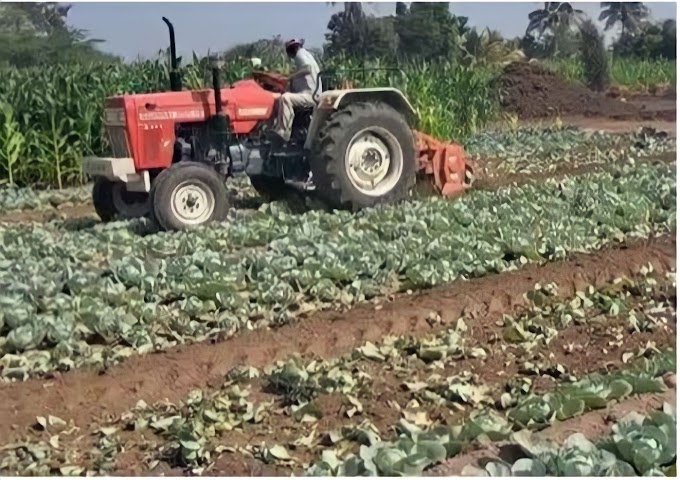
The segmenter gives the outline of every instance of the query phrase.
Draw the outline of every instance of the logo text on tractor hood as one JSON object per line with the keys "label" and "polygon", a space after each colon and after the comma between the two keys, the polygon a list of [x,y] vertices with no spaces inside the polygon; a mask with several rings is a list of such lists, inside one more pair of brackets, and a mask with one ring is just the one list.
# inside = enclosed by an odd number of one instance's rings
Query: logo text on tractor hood
{"label": "logo text on tractor hood", "polygon": [[239,117],[261,117],[266,115],[268,111],[268,107],[262,107],[258,108],[239,108],[237,113]]}
{"label": "logo text on tractor hood", "polygon": [[190,110],[176,111],[139,112],[139,119],[143,121],[156,120],[173,120],[178,118],[201,119],[205,116],[203,110],[197,109]]}

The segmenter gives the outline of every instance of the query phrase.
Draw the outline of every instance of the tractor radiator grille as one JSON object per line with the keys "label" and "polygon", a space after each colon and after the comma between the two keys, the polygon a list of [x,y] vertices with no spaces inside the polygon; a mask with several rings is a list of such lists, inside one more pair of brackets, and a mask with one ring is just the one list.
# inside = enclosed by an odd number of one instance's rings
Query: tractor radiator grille
{"label": "tractor radiator grille", "polygon": [[127,158],[131,156],[127,135],[125,128],[126,127],[110,126],[107,129],[113,157],[116,158]]}

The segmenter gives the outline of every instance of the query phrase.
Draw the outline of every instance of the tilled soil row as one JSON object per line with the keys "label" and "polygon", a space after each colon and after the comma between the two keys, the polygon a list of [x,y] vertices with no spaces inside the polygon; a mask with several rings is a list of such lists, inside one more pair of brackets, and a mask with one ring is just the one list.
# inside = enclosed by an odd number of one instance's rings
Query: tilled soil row
{"label": "tilled soil row", "polygon": [[[625,161],[610,164],[592,164],[582,165],[571,163],[565,163],[557,166],[556,170],[541,172],[508,174],[495,172],[494,168],[498,163],[497,159],[489,158],[482,161],[481,168],[476,173],[477,179],[474,185],[474,189],[492,190],[511,185],[520,185],[548,180],[565,176],[576,176],[603,171],[614,170]],[[0,224],[11,225],[25,223],[44,223],[55,219],[97,218],[92,203],[71,204],[48,210],[33,209],[0,214]],[[673,163],[676,159],[676,153],[671,152],[655,158],[644,158],[639,161],[652,164],[656,162],[667,163]]]}
{"label": "tilled soil row", "polygon": [[[327,359],[340,356],[369,341],[377,343],[385,336],[411,334],[417,336],[436,332],[451,326],[461,317],[472,318],[470,327],[482,329],[505,313],[512,313],[526,304],[524,296],[537,283],[556,283],[559,288],[558,298],[566,298],[589,285],[597,287],[623,276],[633,276],[644,266],[650,264],[660,273],[675,269],[675,238],[662,238],[587,254],[572,255],[568,260],[524,267],[520,270],[454,284],[413,295],[402,295],[378,305],[370,304],[359,305],[347,312],[325,312],[275,330],[261,330],[250,332],[213,344],[196,344],[164,352],[134,358],[105,372],[77,371],[66,373],[48,381],[35,379],[19,384],[5,384],[0,387],[0,437],[10,441],[25,427],[34,423],[36,416],[54,415],[62,418],[75,420],[76,425],[84,427],[104,414],[118,415],[130,409],[139,399],[151,404],[164,399],[174,403],[185,397],[191,390],[221,384],[225,375],[236,366],[249,366],[262,368],[295,353]],[[427,319],[434,312],[441,316],[442,322],[434,326]]]}
{"label": "tilled soil row", "polygon": [[[485,317],[480,321],[470,322],[473,327],[463,334],[467,352],[482,346],[489,354],[483,357],[448,358],[441,367],[435,368],[414,358],[405,366],[366,360],[351,364],[354,370],[367,374],[372,380],[357,396],[364,408],[362,414],[352,420],[345,413],[353,407],[341,394],[322,395],[315,401],[323,415],[314,428],[318,435],[368,419],[384,440],[394,436],[393,429],[416,396],[404,386],[406,382],[413,383],[426,380],[431,374],[439,374],[442,379],[467,372],[477,377],[475,383],[489,388],[490,397],[498,399],[510,383],[521,378],[533,381],[532,392],[540,394],[553,391],[567,375],[579,378],[598,372],[622,369],[626,367],[621,361],[623,353],[642,350],[650,344],[660,349],[675,347],[676,324],[672,322],[652,332],[640,332],[624,335],[619,345],[614,345],[627,328],[627,315],[618,315],[602,323],[600,319],[560,330],[549,346],[543,345],[527,352],[520,347],[502,340],[502,328],[499,324],[500,316],[490,323],[491,318]],[[289,445],[312,432],[312,428],[289,417],[278,415],[271,418],[271,424],[246,426],[243,433],[228,433],[220,438],[220,444],[238,447],[259,443]],[[208,472],[211,475],[226,475],[235,470],[246,476],[254,468],[263,474],[290,473],[279,467],[271,467],[238,454],[224,454]],[[472,411],[473,406],[462,402],[454,408],[423,403],[417,410],[427,412],[427,421],[450,425],[459,423]],[[524,371],[524,362],[530,359],[564,368],[566,373],[558,378],[545,374],[540,376]],[[298,449],[295,454],[297,459],[309,463],[319,457],[312,450]],[[145,475],[154,473],[133,470],[125,474]],[[266,400],[280,402],[280,397],[269,395]],[[254,385],[254,391],[263,391],[263,384]],[[292,473],[303,474],[302,469],[296,468]],[[180,471],[164,472],[175,475]],[[571,352],[574,346],[578,352]]]}
{"label": "tilled soil row", "polygon": [[[544,182],[548,180],[579,176],[594,173],[616,171],[626,164],[625,158],[613,163],[588,164],[582,165],[567,163],[557,166],[555,170],[529,173],[515,173],[499,175],[494,172],[494,165],[498,164],[499,160],[489,159],[490,166],[477,174],[478,177],[474,185],[475,189],[492,191],[506,186],[521,185]],[[639,160],[639,162],[652,166],[656,164],[674,164],[677,156],[676,152],[669,152],[657,156]]]}
{"label": "tilled soil row", "polygon": [[[470,352],[484,348],[486,356],[454,355],[435,365],[402,352],[394,359],[378,361],[363,356],[339,359],[336,363],[370,380],[353,392],[363,405],[363,411],[351,416],[347,413],[353,406],[342,393],[322,394],[311,402],[322,416],[312,424],[298,421],[282,408],[283,397],[281,392],[273,392],[265,379],[255,378],[239,384],[250,392],[248,398],[256,405],[271,403],[270,416],[260,423],[246,424],[241,428],[223,433],[216,442],[237,451],[223,453],[205,475],[283,475],[303,473],[301,464],[314,462],[320,454],[319,442],[330,432],[369,421],[384,440],[394,437],[393,429],[404,412],[410,411],[419,395],[404,387],[406,382],[424,381],[435,372],[442,379],[467,371],[479,378],[474,383],[489,389],[490,395],[486,400],[497,399],[510,383],[520,378],[533,379],[533,391],[540,394],[554,390],[561,381],[549,375],[537,376],[522,370],[524,361],[531,359],[563,367],[565,374],[581,378],[596,371],[625,368],[621,363],[621,353],[643,349],[650,344],[662,349],[674,345],[675,323],[662,324],[653,330],[622,336],[629,329],[627,312],[605,318],[589,311],[587,321],[558,328],[558,334],[549,345],[541,344],[527,351],[522,346],[502,340],[502,327],[499,323],[500,317],[482,319],[483,323],[465,319],[471,326],[461,331],[461,351]],[[169,443],[146,429],[125,433],[124,422],[103,420],[90,426],[88,435],[73,439],[61,439],[62,447],[77,452],[84,468],[92,469],[92,461],[84,452],[96,451],[97,429],[114,426],[125,438],[125,450],[116,457],[115,475],[181,475],[185,470],[162,462],[152,469],[148,468],[148,454]],[[294,448],[291,452],[298,462],[293,468],[266,464],[239,451],[258,445],[283,445],[289,448],[302,438],[308,438],[311,444]],[[426,414],[427,422],[456,425],[470,413],[473,406],[465,402],[455,403],[456,408],[426,402],[415,409]],[[674,298],[668,298],[666,290],[652,297],[656,302],[674,305]],[[643,298],[635,294],[627,303],[632,306],[642,305]],[[419,337],[430,345],[434,335]],[[574,346],[578,347],[578,353],[567,354]],[[43,432],[44,441],[49,440],[49,434]],[[664,282],[661,275],[657,275],[658,281]]]}

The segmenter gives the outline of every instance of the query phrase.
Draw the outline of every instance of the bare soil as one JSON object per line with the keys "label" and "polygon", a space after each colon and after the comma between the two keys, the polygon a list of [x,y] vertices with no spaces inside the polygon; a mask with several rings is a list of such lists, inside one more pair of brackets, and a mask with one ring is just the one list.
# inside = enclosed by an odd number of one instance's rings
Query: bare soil
{"label": "bare soil", "polygon": [[645,121],[660,120],[675,122],[675,105],[670,106],[668,97],[660,99],[649,96],[639,96],[635,99],[613,98],[615,95],[593,92],[580,83],[570,81],[555,73],[535,63],[517,62],[507,66],[500,78],[502,98],[501,104],[505,111],[517,115],[520,120],[527,120],[541,118],[578,116],[607,118],[619,120],[641,120]]}
{"label": "bare soil", "polygon": [[[433,370],[420,360],[414,360],[409,367],[390,368],[381,363],[366,361],[353,368],[369,375],[373,380],[358,396],[365,410],[352,420],[347,418],[348,402],[339,394],[323,395],[314,401],[323,416],[314,426],[318,438],[325,433],[368,419],[384,439],[390,439],[396,435],[393,429],[413,398],[413,393],[403,388],[404,382],[422,381],[435,372],[445,378],[466,371],[478,376],[480,383],[490,388],[492,398],[499,399],[509,381],[528,375],[521,370],[522,364],[530,358],[518,349],[494,340],[501,336],[501,327],[485,320],[475,324],[471,331],[465,334],[467,348],[484,347],[491,353],[485,358],[446,361],[443,369]],[[623,367],[620,354],[642,348],[651,343],[662,349],[675,345],[675,323],[665,329],[657,329],[654,333],[644,332],[627,335],[620,348],[611,348],[614,333],[607,334],[593,325],[570,327],[561,331],[553,343],[538,348],[531,358],[549,359],[552,354],[556,354],[553,365],[558,363],[578,379],[592,373]],[[243,433],[223,435],[219,442],[224,445],[244,447],[248,444],[287,445],[298,439],[311,433],[313,428],[283,415],[273,415],[267,425],[246,425]],[[426,410],[430,421],[434,423],[452,425],[460,423],[471,411],[471,407],[460,404],[457,409],[426,404],[418,409]],[[231,455],[219,460],[209,471],[211,475],[231,476],[231,472],[243,461],[243,456]],[[548,375],[537,376],[529,375],[534,378],[533,388],[535,393],[541,394],[555,389],[560,381]],[[301,462],[312,463],[319,457],[321,448],[298,448],[293,455]],[[553,434],[559,442],[561,432],[570,432],[570,424],[561,429],[558,424],[553,429]],[[565,354],[567,344],[580,346],[579,354]],[[297,475],[303,474],[303,468],[295,467],[292,472]],[[625,323],[626,318],[620,316],[617,323]],[[256,464],[250,463],[248,468],[254,468]],[[358,444],[353,451],[358,454]]]}
{"label": "bare soil", "polygon": [[[64,419],[74,419],[77,426],[85,426],[103,415],[118,415],[131,408],[140,398],[149,404],[166,399],[174,403],[186,396],[192,389],[221,384],[226,373],[236,366],[249,365],[260,368],[296,353],[324,358],[337,357],[368,341],[377,342],[387,335],[422,334],[445,328],[464,316],[481,328],[497,320],[502,313],[511,313],[526,304],[523,295],[538,282],[555,282],[560,288],[560,295],[566,297],[588,285],[602,285],[618,277],[634,275],[642,265],[652,264],[659,273],[675,268],[675,237],[652,240],[589,254],[572,255],[568,260],[528,266],[516,271],[453,284],[414,295],[403,295],[379,305],[362,304],[347,312],[325,312],[275,330],[261,330],[245,333],[215,344],[201,343],[174,349],[169,351],[132,358],[107,371],[97,372],[85,369],[66,373],[49,380],[31,380],[18,384],[0,385],[0,437],[10,442],[21,428],[33,424],[36,416],[52,414]],[[442,324],[433,328],[426,319],[431,312],[437,312],[442,318]]]}
{"label": "bare soil", "polygon": [[[659,394],[641,395],[612,405],[606,409],[593,411],[580,416],[561,422],[556,422],[545,429],[535,434],[537,438],[544,440],[551,440],[561,445],[569,436],[575,433],[581,433],[588,439],[595,439],[602,438],[610,434],[612,426],[618,421],[629,413],[635,411],[639,413],[652,411],[660,408],[665,402],[675,406],[677,395],[676,388],[674,382],[665,393]],[[516,458],[517,452],[515,448],[509,448],[509,444],[504,442],[484,447],[461,454],[425,472],[423,476],[460,476],[464,468],[468,465],[473,465],[485,458],[499,458],[511,462]]]}
{"label": "bare soil", "polygon": [[[639,332],[621,337],[628,329],[627,315],[600,316],[582,324],[575,324],[559,330],[558,336],[548,345],[540,344],[528,351],[519,345],[503,341],[499,315],[466,318],[469,330],[464,334],[466,350],[482,347],[488,352],[483,358],[449,358],[435,367],[413,356],[401,357],[391,362],[377,362],[362,358],[343,364],[368,381],[353,393],[363,405],[363,411],[349,418],[347,412],[351,406],[342,393],[322,394],[311,402],[320,414],[320,419],[312,424],[298,421],[282,408],[283,397],[281,392],[272,391],[263,378],[248,380],[241,386],[250,392],[249,399],[256,405],[267,403],[275,406],[262,423],[244,425],[238,429],[223,433],[218,440],[219,444],[237,451],[221,454],[203,473],[207,475],[231,476],[238,475],[276,476],[303,473],[303,465],[313,463],[324,448],[320,443],[327,433],[368,420],[379,432],[383,439],[394,438],[393,428],[414,399],[414,393],[404,387],[405,382],[424,381],[436,372],[442,379],[466,371],[475,375],[478,383],[490,388],[490,399],[499,399],[509,383],[523,376],[533,378],[533,392],[540,394],[555,389],[561,381],[550,374],[537,375],[524,371],[524,361],[537,361],[544,365],[561,365],[569,374],[579,377],[598,371],[623,368],[621,357],[623,352],[639,351],[649,344],[662,349],[675,345],[675,318],[651,332]],[[147,430],[124,432],[124,452],[116,458],[115,476],[183,475],[186,471],[162,461],[149,471],[147,453],[158,450],[148,442],[166,443]],[[294,466],[268,465],[237,450],[262,445],[285,445],[297,462]],[[461,403],[455,408],[426,402],[416,409],[426,412],[427,418],[435,424],[458,424],[469,414],[471,407]],[[62,445],[78,454],[80,467],[92,469],[92,458],[85,453],[95,449],[96,430],[103,425],[95,422],[89,425],[90,434]],[[294,443],[301,438],[311,439],[310,445],[294,447]],[[670,301],[660,291],[658,301]],[[48,441],[49,434],[42,431],[42,441]],[[358,453],[358,444],[351,444],[352,450]]]}
{"label": "bare soil", "polygon": [[[579,164],[566,162],[558,165],[554,170],[528,173],[509,173],[501,175],[495,174],[497,166],[502,160],[489,158],[484,160],[484,166],[475,173],[477,177],[473,188],[484,190],[494,190],[505,186],[535,183],[542,183],[550,179],[556,179],[567,176],[571,177],[605,171],[613,171],[619,166],[625,166],[625,158],[617,163],[587,164]],[[645,158],[640,161],[651,165],[656,164],[673,164],[676,160],[677,153],[673,152],[668,152],[652,158]]]}
{"label": "bare soil", "polygon": [[52,220],[74,218],[85,218],[90,217],[97,218],[92,203],[82,203],[80,204],[70,204],[62,206],[58,208],[42,209],[31,209],[9,212],[4,214],[0,214],[0,224],[5,224],[32,223],[30,222],[44,223]]}

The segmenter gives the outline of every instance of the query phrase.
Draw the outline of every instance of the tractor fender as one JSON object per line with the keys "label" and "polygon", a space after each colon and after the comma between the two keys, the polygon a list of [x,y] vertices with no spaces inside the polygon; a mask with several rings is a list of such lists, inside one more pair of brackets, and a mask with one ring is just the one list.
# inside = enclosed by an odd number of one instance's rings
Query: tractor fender
{"label": "tractor fender", "polygon": [[327,119],[330,114],[349,103],[368,102],[380,102],[388,104],[398,112],[404,115],[412,126],[417,122],[417,112],[402,92],[396,88],[386,87],[380,88],[366,88],[335,90],[326,91],[321,94],[318,104],[314,112],[307,137],[304,147],[306,149],[311,149],[321,127]]}

